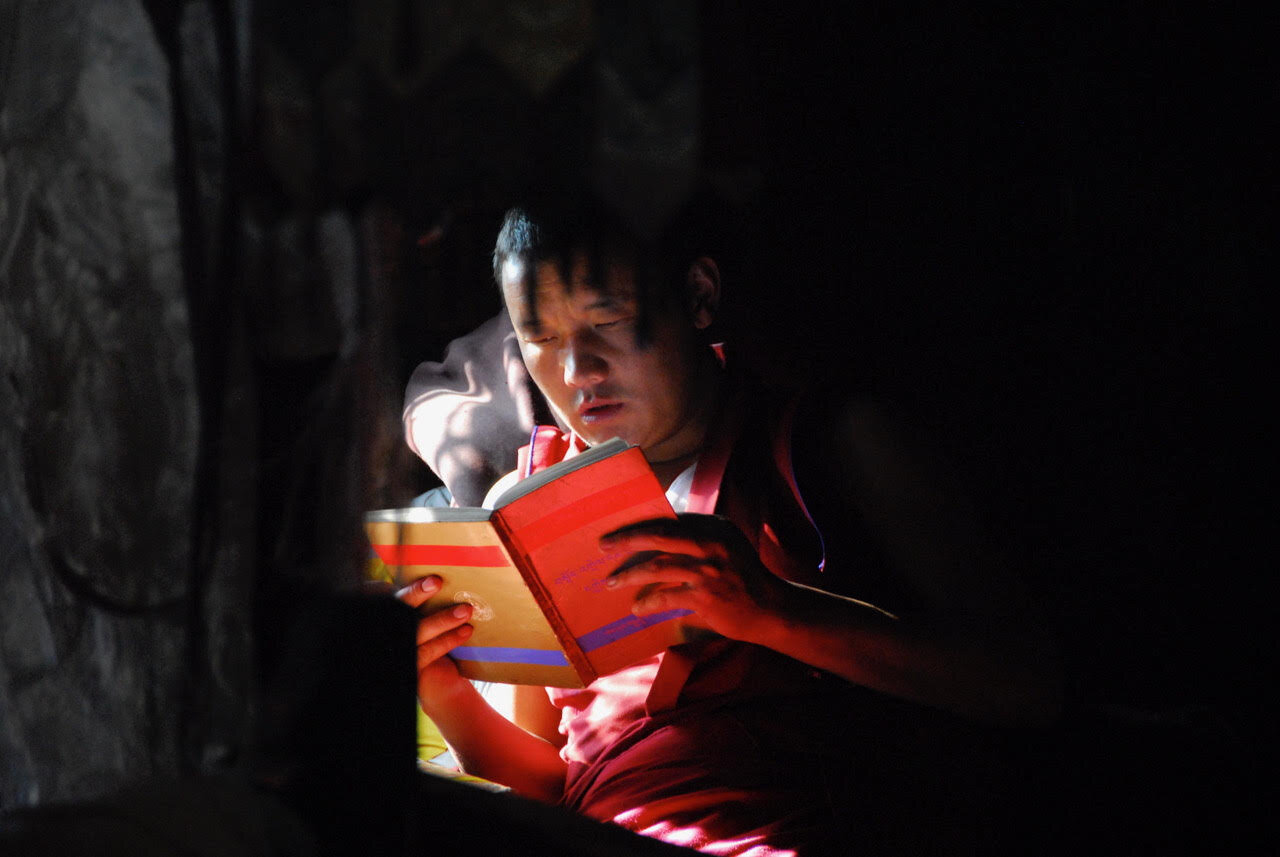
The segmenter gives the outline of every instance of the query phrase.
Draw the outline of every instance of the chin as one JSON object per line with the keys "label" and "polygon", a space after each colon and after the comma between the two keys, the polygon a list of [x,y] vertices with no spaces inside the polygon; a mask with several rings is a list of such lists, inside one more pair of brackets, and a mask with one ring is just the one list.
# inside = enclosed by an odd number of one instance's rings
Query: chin
{"label": "chin", "polygon": [[617,417],[597,422],[589,422],[579,419],[565,421],[575,433],[590,445],[602,443],[617,437],[633,445],[644,446],[645,434],[644,427],[635,425],[630,419]]}
{"label": "chin", "polygon": [[579,431],[578,434],[591,445],[594,445],[608,441],[616,437],[621,439],[632,445],[643,445],[632,432],[628,432],[625,428],[615,427],[592,427],[585,431]]}
{"label": "chin", "polygon": [[636,445],[636,442],[624,432],[612,431],[599,431],[589,434],[582,435],[587,442],[591,445],[599,444],[616,438],[620,438],[629,444]]}
{"label": "chin", "polygon": [[571,423],[570,425],[574,433],[583,439],[590,445],[595,445],[611,439],[616,436],[620,436],[616,430],[612,430],[597,426],[592,426],[576,425]]}

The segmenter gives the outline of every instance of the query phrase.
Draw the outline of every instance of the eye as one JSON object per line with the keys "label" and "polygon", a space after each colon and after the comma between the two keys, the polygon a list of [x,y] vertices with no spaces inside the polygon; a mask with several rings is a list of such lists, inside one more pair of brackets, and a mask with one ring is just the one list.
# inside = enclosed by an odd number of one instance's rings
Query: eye
{"label": "eye", "polygon": [[524,341],[529,344],[542,345],[552,342],[555,338],[554,336],[546,334],[531,334],[523,337]]}
{"label": "eye", "polygon": [[633,319],[633,316],[624,316],[619,318],[595,324],[596,328],[605,330],[623,327]]}

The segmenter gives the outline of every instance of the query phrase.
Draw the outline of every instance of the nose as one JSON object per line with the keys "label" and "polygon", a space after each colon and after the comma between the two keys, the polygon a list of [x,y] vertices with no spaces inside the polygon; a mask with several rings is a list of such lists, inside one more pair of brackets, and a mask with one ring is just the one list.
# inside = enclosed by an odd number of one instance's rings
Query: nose
{"label": "nose", "polygon": [[599,350],[583,337],[574,337],[567,341],[563,356],[564,383],[569,386],[579,388],[593,386],[604,381],[608,373],[608,363]]}

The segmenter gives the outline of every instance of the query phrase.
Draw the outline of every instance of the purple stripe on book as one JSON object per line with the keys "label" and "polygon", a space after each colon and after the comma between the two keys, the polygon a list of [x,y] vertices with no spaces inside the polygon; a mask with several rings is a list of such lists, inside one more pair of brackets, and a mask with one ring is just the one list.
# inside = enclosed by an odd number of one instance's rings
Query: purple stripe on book
{"label": "purple stripe on book", "polygon": [[459,646],[448,652],[452,657],[463,660],[491,663],[512,663],[554,666],[569,666],[564,653],[558,650],[545,650],[504,647],[477,647]]}
{"label": "purple stripe on book", "polygon": [[677,609],[642,617],[630,615],[600,627],[577,638],[577,641],[584,652],[589,652],[664,621],[688,615],[693,611]]}

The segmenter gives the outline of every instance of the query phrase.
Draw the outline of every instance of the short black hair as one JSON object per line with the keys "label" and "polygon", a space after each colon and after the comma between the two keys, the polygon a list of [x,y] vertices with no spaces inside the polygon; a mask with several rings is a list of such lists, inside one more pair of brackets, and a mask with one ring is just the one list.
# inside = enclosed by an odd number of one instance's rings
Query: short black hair
{"label": "short black hair", "polygon": [[630,256],[637,253],[640,244],[616,215],[592,199],[563,202],[552,199],[527,199],[506,211],[495,245],[493,256],[493,270],[495,281],[501,286],[502,270],[507,261],[514,258],[523,262],[527,271],[548,260],[559,264],[562,273],[566,275],[575,253],[585,253],[591,266],[588,279],[592,285],[599,285],[600,261],[611,256]]}
{"label": "short black hair", "polygon": [[586,256],[588,287],[599,288],[603,285],[604,264],[611,259],[624,259],[635,266],[637,298],[642,310],[641,337],[646,335],[648,310],[680,294],[690,264],[701,256],[719,257],[721,219],[716,215],[717,207],[709,199],[695,196],[652,238],[637,233],[614,208],[589,191],[568,191],[560,189],[527,196],[505,213],[496,241],[492,259],[494,279],[501,288],[503,268],[510,259],[519,259],[523,265],[530,316],[537,318],[532,281],[538,265],[549,261],[555,263],[566,283],[576,254]]}

